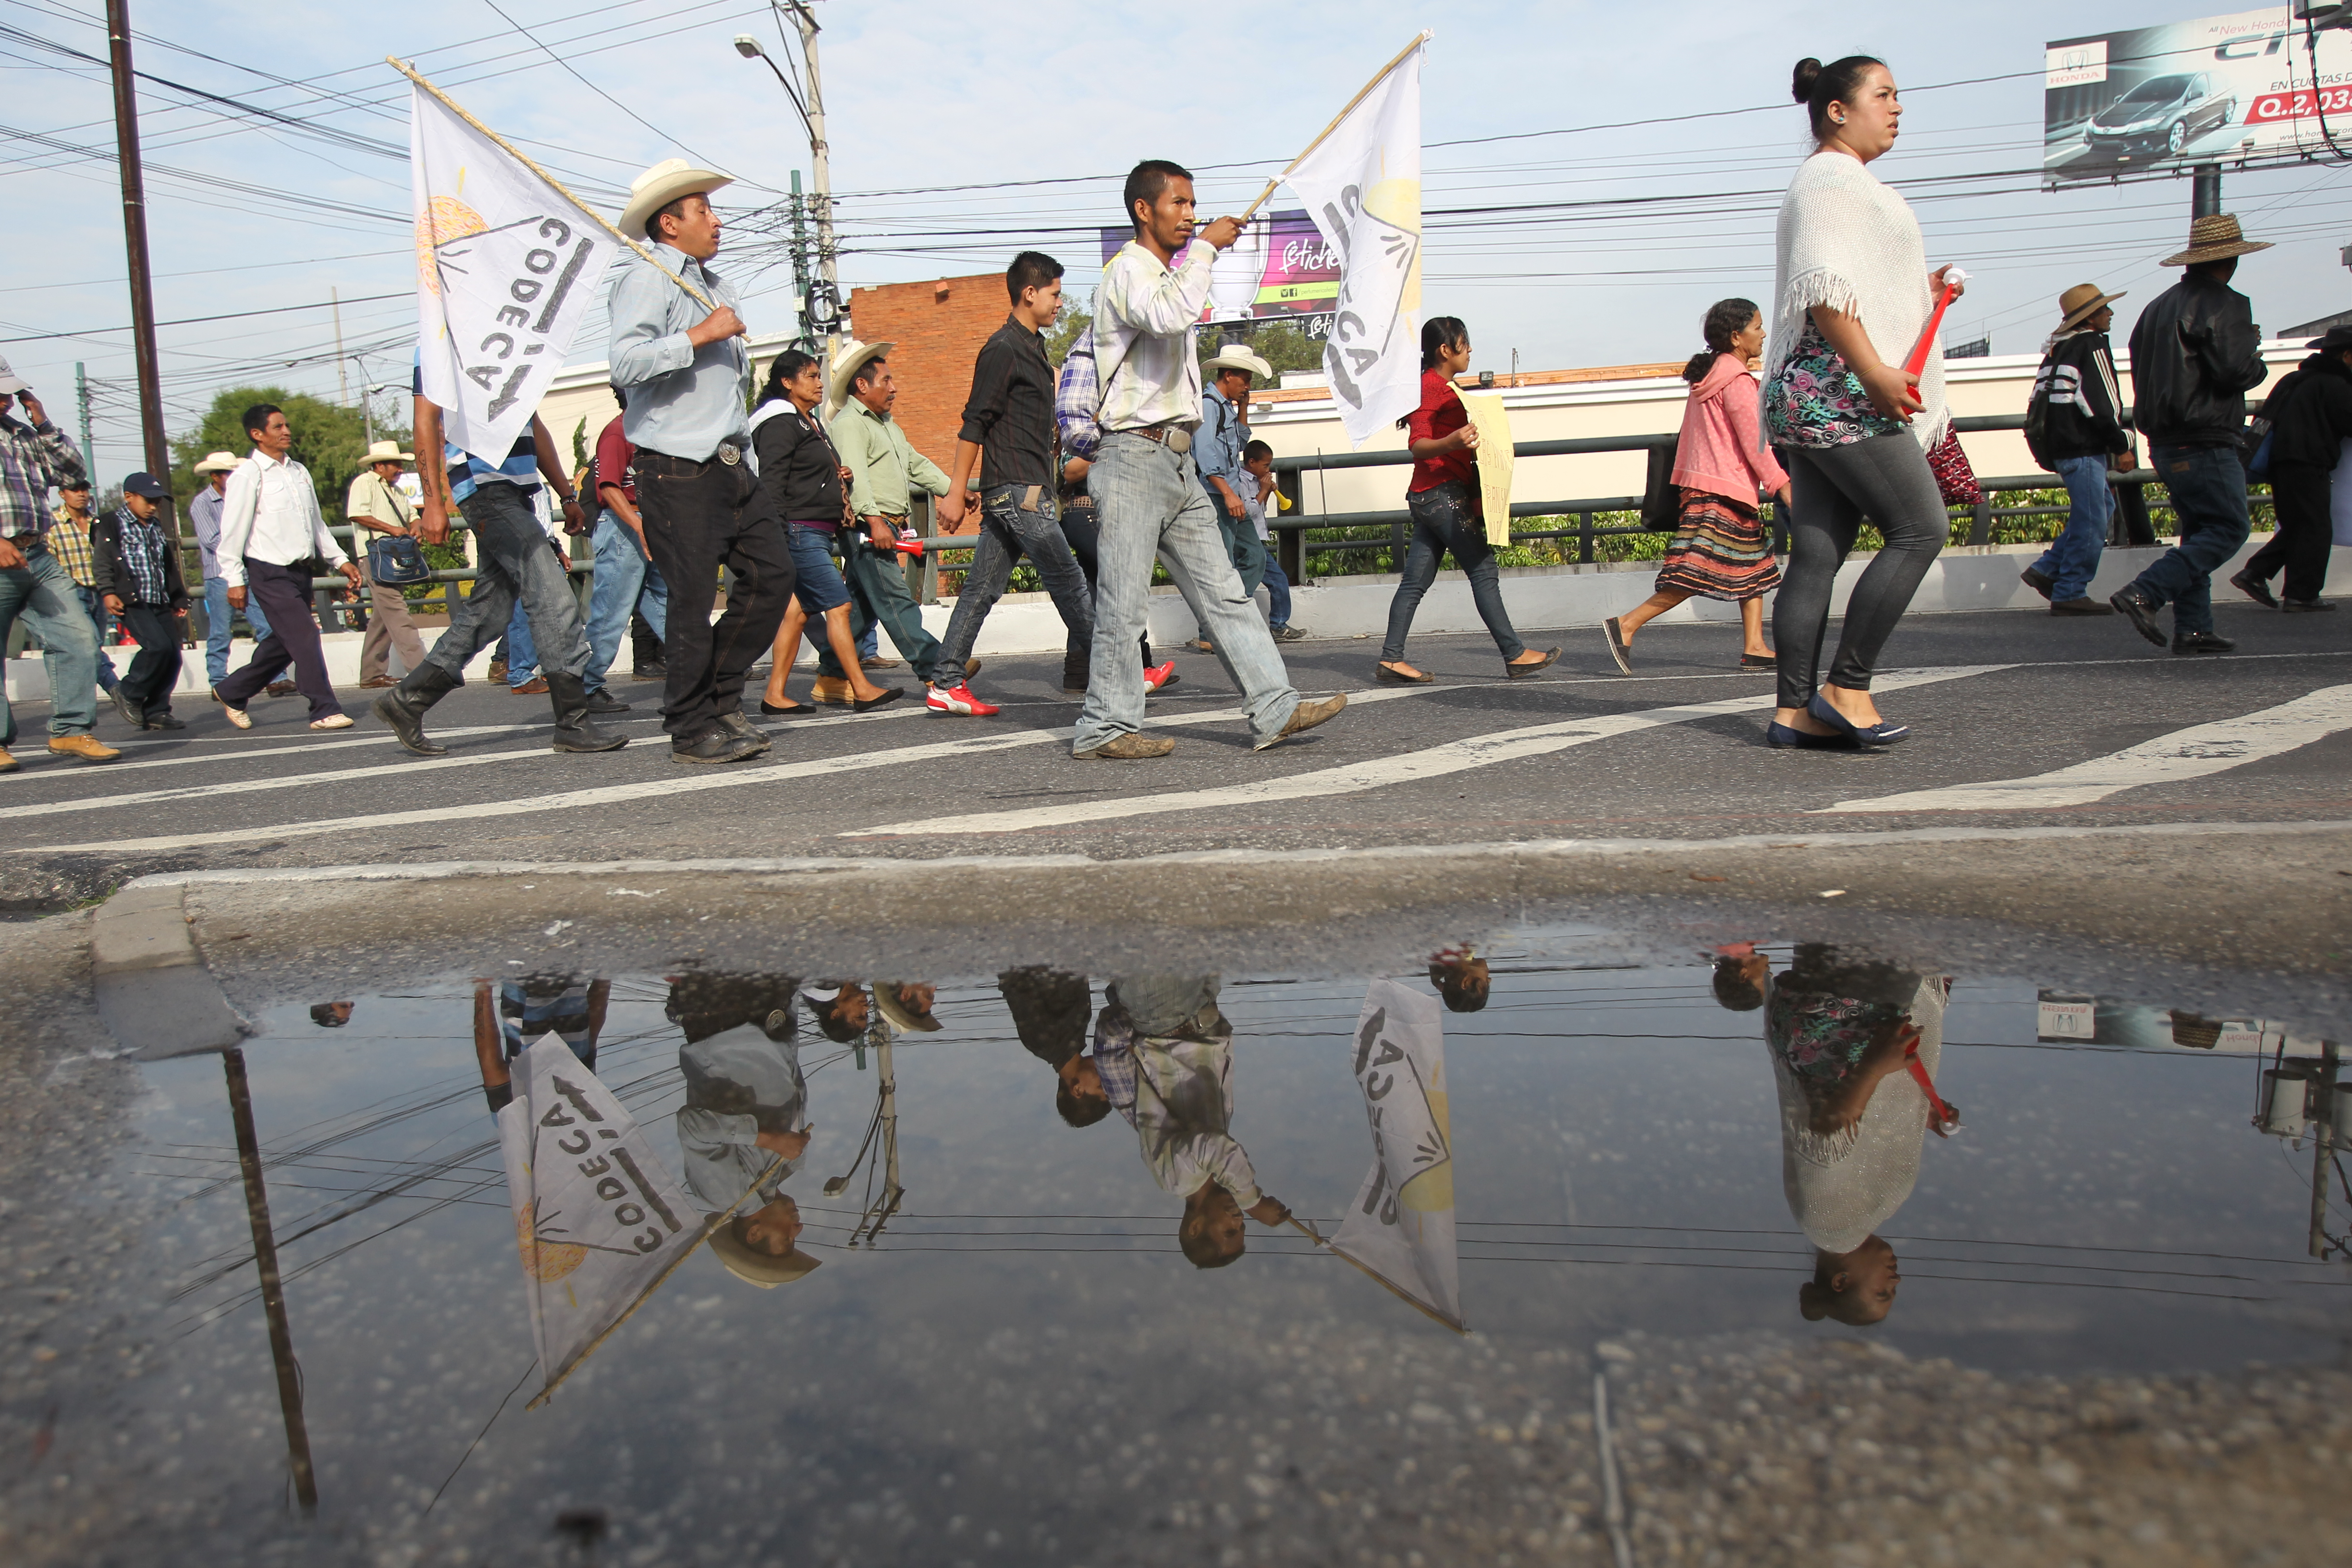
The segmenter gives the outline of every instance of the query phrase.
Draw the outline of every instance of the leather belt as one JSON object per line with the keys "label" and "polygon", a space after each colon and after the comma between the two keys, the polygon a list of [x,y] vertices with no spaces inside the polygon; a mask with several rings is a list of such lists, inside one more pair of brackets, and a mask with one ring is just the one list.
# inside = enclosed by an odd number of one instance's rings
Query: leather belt
{"label": "leather belt", "polygon": [[1183,454],[1192,450],[1192,439],[1191,427],[1172,423],[1163,423],[1155,426],[1121,430],[1114,433],[1136,435],[1163,445],[1175,453]]}

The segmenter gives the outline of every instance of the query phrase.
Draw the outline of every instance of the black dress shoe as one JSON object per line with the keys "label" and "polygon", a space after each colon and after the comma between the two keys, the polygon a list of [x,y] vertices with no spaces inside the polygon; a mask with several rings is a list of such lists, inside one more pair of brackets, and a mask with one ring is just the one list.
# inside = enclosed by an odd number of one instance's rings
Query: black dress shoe
{"label": "black dress shoe", "polygon": [[673,744],[671,761],[680,763],[721,764],[742,761],[760,754],[764,749],[761,741],[737,736],[721,725],[715,727],[691,744]]}
{"label": "black dress shoe", "polygon": [[2336,611],[2336,607],[2335,604],[2316,599],[2307,600],[2297,600],[2289,598],[2281,600],[2279,607],[2285,613],[2324,613]]}
{"label": "black dress shoe", "polygon": [[118,713],[134,729],[144,730],[147,725],[142,710],[123,689],[119,687],[108,693]]}
{"label": "black dress shoe", "polygon": [[667,672],[666,664],[635,666],[632,669],[631,674],[632,679],[643,680],[666,680]]}
{"label": "black dress shoe", "polygon": [[145,729],[152,731],[179,731],[186,729],[187,725],[168,711],[149,718],[145,723]]}
{"label": "black dress shoe", "polygon": [[2020,574],[2021,581],[2046,599],[2050,599],[2053,579],[2030,566]]}
{"label": "black dress shoe", "polygon": [[759,708],[763,716],[792,718],[812,716],[820,710],[810,705],[797,702],[781,706],[770,704],[762,698]]}
{"label": "black dress shoe", "polygon": [[2267,583],[2252,575],[2249,570],[2242,569],[2229,579],[2230,585],[2237,588],[2252,599],[2266,607],[2281,608],[2279,601],[2274,597]]}
{"label": "black dress shoe", "polygon": [[2225,654],[2234,650],[2234,641],[2209,633],[2190,633],[2177,636],[2171,640],[2171,652],[2176,655],[2211,655]]}
{"label": "black dress shoe", "polygon": [[2161,627],[2155,619],[2157,606],[2142,598],[2134,587],[2128,586],[2111,595],[2108,602],[2116,611],[2128,618],[2135,628],[2147,640],[2159,647],[2166,647],[2167,639]]}

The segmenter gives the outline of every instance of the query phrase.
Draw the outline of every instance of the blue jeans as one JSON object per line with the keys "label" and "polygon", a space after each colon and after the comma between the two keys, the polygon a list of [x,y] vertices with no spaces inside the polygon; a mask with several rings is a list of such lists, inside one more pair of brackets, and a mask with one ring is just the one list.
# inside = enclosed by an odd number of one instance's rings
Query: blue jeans
{"label": "blue jeans", "polygon": [[529,619],[521,603],[518,599],[501,639],[507,649],[507,679],[511,690],[527,684],[538,674],[538,653],[530,628]]}
{"label": "blue jeans", "polygon": [[525,658],[534,666],[544,658],[546,672],[577,678],[583,676],[590,652],[564,562],[552,548],[529,500],[513,485],[490,482],[459,502],[467,525],[474,531],[479,563],[470,592],[452,607],[450,625],[425,660],[454,680],[462,680],[465,666],[515,619],[518,603],[521,609],[521,627],[531,646],[509,646],[509,672]]}
{"label": "blue jeans", "polygon": [[[934,671],[935,681],[951,686],[962,684],[965,667],[984,620],[1007,586],[1013,565],[1024,554],[1031,561],[1068,631],[1091,642],[1095,633],[1095,613],[1083,573],[1059,525],[1057,500],[1051,487],[1001,485],[983,490],[979,541],[958,597]],[[1020,500],[1034,487],[1040,490],[1035,510],[1023,510]]]}
{"label": "blue jeans", "polygon": [[592,652],[585,677],[590,691],[603,690],[634,610],[642,608],[649,624],[658,630],[666,626],[667,598],[667,584],[646,554],[636,534],[611,510],[602,511],[595,530],[593,583],[586,632]]}
{"label": "blue jeans", "polygon": [[2175,637],[2213,632],[2210,574],[2234,555],[2252,531],[2246,478],[2237,453],[2230,447],[2176,447],[2150,445],[2151,468],[2167,488],[2180,525],[2181,541],[2144,571],[2131,587],[2158,606],[2173,605]]}
{"label": "blue jeans", "polygon": [[[787,521],[784,525],[787,549],[795,572],[794,595],[807,620],[821,623],[831,609],[846,606],[851,603],[848,589],[832,554],[833,534],[805,523]],[[812,640],[822,643],[826,640],[821,630]]]}
{"label": "blue jeans", "polygon": [[2113,494],[2107,483],[2107,463],[2102,456],[2058,458],[2053,466],[2068,489],[2071,506],[2068,521],[2061,535],[2035,563],[2033,569],[2051,579],[2050,597],[2053,604],[2084,598],[2100,562],[2114,506]]}
{"label": "blue jeans", "polygon": [[[8,632],[19,616],[26,621],[45,649],[44,661],[52,693],[51,736],[61,737],[90,732],[96,721],[95,665],[99,658],[97,634],[75,591],[77,585],[43,543],[21,542],[24,565],[0,570],[0,648],[5,648]],[[14,744],[16,735],[16,721],[0,687],[0,748]]]}
{"label": "blue jeans", "polygon": [[95,663],[94,671],[99,688],[110,694],[119,685],[119,678],[110,661],[103,650],[109,637],[109,624],[111,618],[105,610],[96,589],[76,584],[76,593],[89,616],[100,640],[100,652]]}
{"label": "blue jeans", "polygon": [[1475,607],[1507,664],[1526,652],[1503,605],[1496,565],[1482,523],[1469,515],[1469,488],[1462,481],[1449,481],[1406,497],[1414,526],[1398,588],[1392,602],[1381,660],[1392,663],[1402,659],[1406,639],[1420,603],[1438,573],[1441,556],[1449,552],[1469,579]]}
{"label": "blue jeans", "polygon": [[[228,584],[220,577],[207,577],[204,580],[207,626],[206,663],[210,684],[215,688],[227,677],[234,613],[227,599]],[[256,641],[266,639],[270,634],[267,618],[257,601],[249,595],[243,614],[254,632]]]}
{"label": "blue jeans", "polygon": [[1262,742],[1278,738],[1300,701],[1265,623],[1246,595],[1190,457],[1130,431],[1105,435],[1087,483],[1100,522],[1089,686],[1073,742],[1074,752],[1092,750],[1141,728],[1146,696],[1141,662],[1130,657],[1147,626],[1152,563],[1157,553],[1202,621],[1216,658],[1244,696],[1253,738]]}
{"label": "blue jeans", "polygon": [[1288,625],[1292,611],[1290,584],[1279,562],[1278,553],[1270,541],[1265,542],[1265,565],[1264,581],[1269,595],[1268,618],[1270,629],[1280,630]]}

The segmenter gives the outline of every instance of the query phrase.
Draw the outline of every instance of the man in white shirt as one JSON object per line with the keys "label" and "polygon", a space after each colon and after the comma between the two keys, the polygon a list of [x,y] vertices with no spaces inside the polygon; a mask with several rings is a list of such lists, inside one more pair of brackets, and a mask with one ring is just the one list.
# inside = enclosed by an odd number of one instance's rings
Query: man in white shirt
{"label": "man in white shirt", "polygon": [[1192,434],[1202,419],[1202,389],[1192,337],[1210,294],[1213,253],[1235,243],[1241,225],[1230,216],[1211,223],[1179,266],[1174,259],[1194,236],[1194,192],[1188,171],[1154,159],[1137,165],[1127,179],[1123,199],[1136,236],[1107,266],[1097,297],[1094,331],[1101,391],[1101,442],[1087,480],[1100,517],[1094,651],[1087,693],[1072,747],[1079,760],[1138,760],[1168,755],[1173,741],[1140,733],[1146,691],[1142,671],[1130,655],[1147,622],[1152,561],[1159,555],[1203,620],[1202,632],[1244,699],[1255,750],[1264,750],[1335,716],[1345,705],[1344,694],[1307,703],[1288,682],[1280,655],[1243,585],[1192,457]]}
{"label": "man in white shirt", "polygon": [[312,730],[345,730],[353,724],[336,699],[327,672],[319,630],[310,605],[311,561],[318,558],[342,574],[355,594],[361,575],[328,531],[309,470],[289,457],[293,436],[283,411],[278,405],[263,404],[247,409],[242,421],[255,449],[231,474],[224,496],[216,560],[231,608],[244,610],[249,599],[259,601],[268,620],[268,634],[258,642],[248,663],[219,683],[216,691],[234,727],[250,730],[247,703],[291,664],[296,672],[298,690],[309,700]]}

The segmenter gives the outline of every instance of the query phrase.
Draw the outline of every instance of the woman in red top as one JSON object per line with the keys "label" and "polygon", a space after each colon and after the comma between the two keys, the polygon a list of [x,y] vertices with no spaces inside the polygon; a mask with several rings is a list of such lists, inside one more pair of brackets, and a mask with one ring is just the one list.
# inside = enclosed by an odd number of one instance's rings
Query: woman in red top
{"label": "woman in red top", "polygon": [[1469,578],[1477,611],[1505,658],[1507,674],[1514,679],[1536,674],[1559,658],[1559,647],[1541,653],[1528,650],[1513,629],[1500,595],[1498,570],[1486,536],[1475,455],[1477,437],[1454,386],[1454,378],[1466,371],[1472,353],[1465,325],[1456,317],[1434,317],[1423,325],[1423,399],[1419,408],[1400,424],[1407,430],[1414,464],[1407,499],[1414,527],[1375,676],[1381,685],[1423,684],[1434,679],[1403,660],[1404,645],[1415,615],[1447,551]]}

